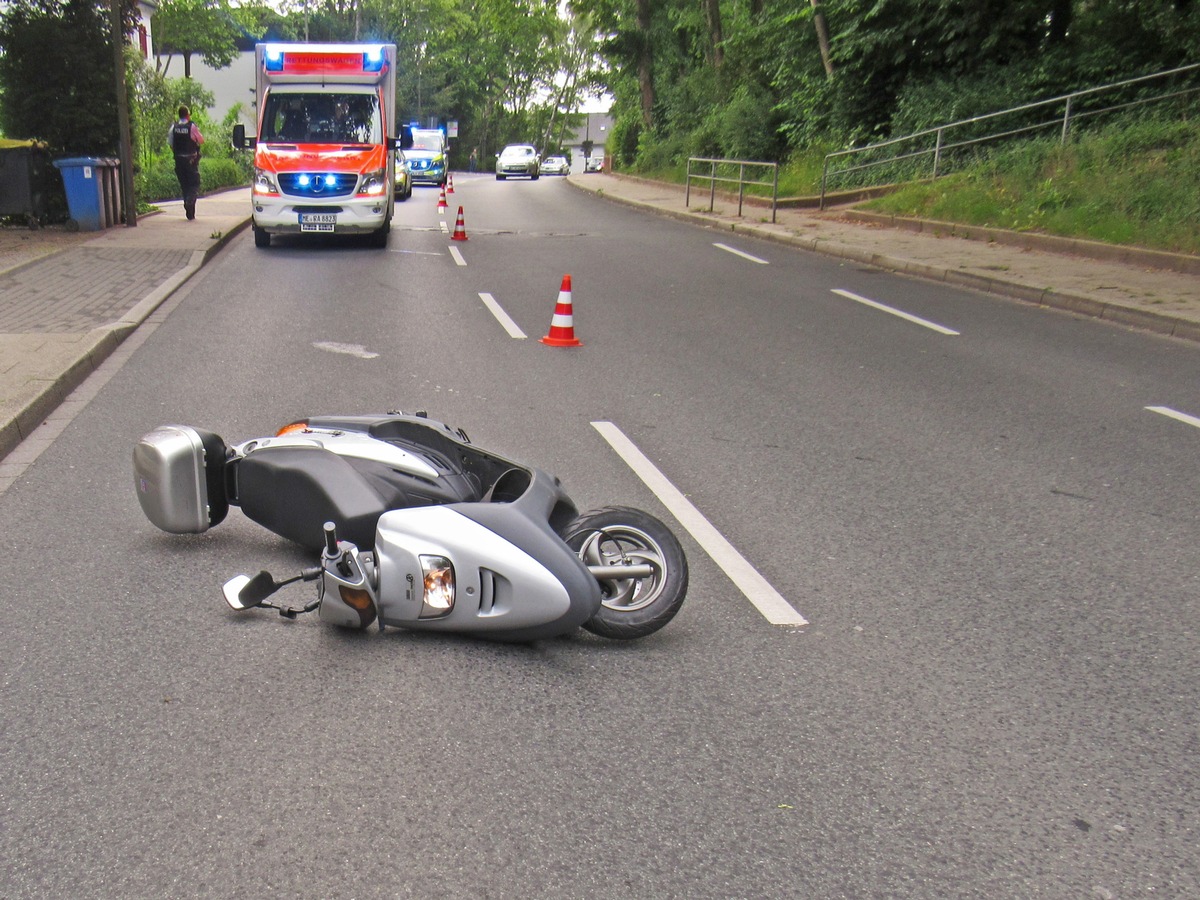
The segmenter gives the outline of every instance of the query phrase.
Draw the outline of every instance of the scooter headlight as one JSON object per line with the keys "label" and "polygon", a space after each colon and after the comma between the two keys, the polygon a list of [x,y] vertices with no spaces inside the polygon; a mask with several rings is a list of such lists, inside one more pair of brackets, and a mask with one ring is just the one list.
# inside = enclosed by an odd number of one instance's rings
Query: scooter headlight
{"label": "scooter headlight", "polygon": [[455,577],[453,565],[449,559],[443,556],[421,555],[420,560],[423,573],[423,599],[420,619],[435,618],[448,615],[453,608],[455,599]]}

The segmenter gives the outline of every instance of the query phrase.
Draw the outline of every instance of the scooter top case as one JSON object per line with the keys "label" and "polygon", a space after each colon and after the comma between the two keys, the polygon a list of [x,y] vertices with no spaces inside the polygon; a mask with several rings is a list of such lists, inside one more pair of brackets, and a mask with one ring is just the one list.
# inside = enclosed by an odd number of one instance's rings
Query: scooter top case
{"label": "scooter top case", "polygon": [[146,434],[135,447],[133,455],[136,493],[143,512],[152,523],[164,531],[180,534],[201,533],[218,524],[227,516],[229,505],[225,476],[228,450],[223,440],[213,432],[182,425],[163,425]]}

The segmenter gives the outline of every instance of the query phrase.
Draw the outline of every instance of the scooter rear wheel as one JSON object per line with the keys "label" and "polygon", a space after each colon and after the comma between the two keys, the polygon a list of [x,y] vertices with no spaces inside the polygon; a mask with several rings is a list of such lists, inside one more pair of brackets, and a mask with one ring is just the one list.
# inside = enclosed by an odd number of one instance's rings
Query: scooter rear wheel
{"label": "scooter rear wheel", "polygon": [[675,616],[685,599],[688,581],[687,561],[679,541],[665,524],[644,511],[626,507],[608,507],[583,513],[565,528],[563,538],[585,564],[611,566],[626,562],[651,565],[655,571],[650,577],[606,580],[599,581],[604,598],[599,611],[582,626],[592,633],[615,639],[633,639],[648,635],[660,629]]}

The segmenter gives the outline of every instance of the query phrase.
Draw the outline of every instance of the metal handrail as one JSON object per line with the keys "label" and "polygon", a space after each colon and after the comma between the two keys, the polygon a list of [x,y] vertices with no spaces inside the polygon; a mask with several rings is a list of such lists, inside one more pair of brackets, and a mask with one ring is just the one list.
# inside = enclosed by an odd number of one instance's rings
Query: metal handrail
{"label": "metal handrail", "polygon": [[[709,158],[689,157],[687,164],[685,195],[685,209],[690,204],[691,180],[695,179],[709,182],[709,213],[714,209],[716,183],[738,184],[738,217],[742,216],[744,190],[746,186],[770,186],[772,190],[771,201],[772,217],[771,221],[775,224],[778,201],[778,163]],[[771,180],[756,180],[746,177],[746,167],[771,169]],[[717,175],[719,165],[738,166],[738,177]],[[693,163],[709,165],[708,174],[693,173]]]}
{"label": "metal handrail", "polygon": [[[829,176],[840,176],[909,159],[933,155],[932,177],[938,177],[943,154],[948,151],[1050,127],[1061,127],[1060,143],[1065,143],[1070,134],[1071,124],[1092,116],[1199,92],[1200,87],[1191,87],[1151,97],[1134,100],[1099,109],[1079,112],[1072,110],[1073,101],[1136,84],[1157,80],[1184,73],[1200,70],[1200,63],[1070,93],[1057,97],[965,119],[866,146],[826,154],[821,178],[820,208],[824,210]],[[1064,105],[1063,115],[1032,125],[1023,126],[971,139],[946,144],[945,135],[949,130],[1006,116],[1060,104]],[[908,152],[830,172],[831,160],[879,150],[930,136],[935,138],[933,147]]]}

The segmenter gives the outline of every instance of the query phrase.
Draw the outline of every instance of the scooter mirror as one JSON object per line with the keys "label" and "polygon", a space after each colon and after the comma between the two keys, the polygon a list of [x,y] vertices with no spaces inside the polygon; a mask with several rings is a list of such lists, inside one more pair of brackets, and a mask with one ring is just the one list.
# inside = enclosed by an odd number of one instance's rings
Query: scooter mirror
{"label": "scooter mirror", "polygon": [[278,589],[270,572],[262,571],[252,578],[245,575],[238,575],[226,582],[223,588],[223,594],[230,607],[236,610],[244,610],[261,606],[266,599]]}

